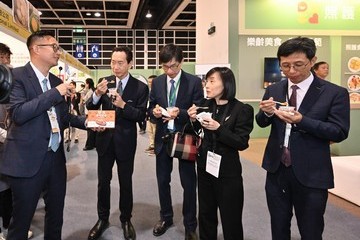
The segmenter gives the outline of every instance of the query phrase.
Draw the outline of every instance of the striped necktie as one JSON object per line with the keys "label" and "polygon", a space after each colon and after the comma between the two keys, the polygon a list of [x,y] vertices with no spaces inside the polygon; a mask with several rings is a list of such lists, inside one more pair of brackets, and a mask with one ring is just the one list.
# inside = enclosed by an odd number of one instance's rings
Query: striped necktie
{"label": "striped necktie", "polygon": [[[59,133],[53,133],[51,130],[50,144],[50,148],[51,148],[53,152],[56,152],[59,147]],[[48,80],[46,78],[42,81],[43,85],[43,90],[44,92],[48,90],[49,90],[47,86],[47,82]],[[55,108],[53,107],[49,110],[55,112]]]}

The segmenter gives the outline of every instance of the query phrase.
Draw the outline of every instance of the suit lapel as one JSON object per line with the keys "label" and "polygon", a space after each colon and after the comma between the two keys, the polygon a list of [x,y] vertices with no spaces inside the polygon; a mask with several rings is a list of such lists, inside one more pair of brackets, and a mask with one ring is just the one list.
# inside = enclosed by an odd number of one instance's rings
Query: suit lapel
{"label": "suit lapel", "polygon": [[182,100],[186,95],[186,91],[188,88],[188,83],[189,85],[187,78],[186,78],[183,70],[181,74],[179,81],[180,79],[179,87],[176,100],[176,106],[182,106],[181,104]]}
{"label": "suit lapel", "polygon": [[123,93],[122,98],[125,100],[129,99],[128,95],[129,96],[133,93],[135,93],[132,91],[135,91],[136,87],[135,85],[138,80],[134,78],[130,75],[127,83],[124,89],[123,88]]}
{"label": "suit lapel", "polygon": [[162,84],[161,82],[162,87],[160,87],[164,90],[161,91],[161,99],[163,103],[164,101],[164,106],[160,106],[165,108],[168,107],[168,98],[167,93],[168,95],[167,82],[167,76],[168,75],[164,74],[162,76]]}
{"label": "suit lapel", "polygon": [[35,73],[30,64],[31,63],[27,63],[25,66],[26,70],[28,71],[28,75],[29,81],[33,87],[36,93],[36,95],[39,95],[43,93],[42,86],[41,86],[37,77]]}
{"label": "suit lapel", "polygon": [[323,85],[321,81],[325,81],[323,80],[319,80],[319,79],[315,77],[306,94],[305,95],[303,100],[300,106],[299,111],[300,113],[304,114],[308,112],[317,100],[324,89]]}

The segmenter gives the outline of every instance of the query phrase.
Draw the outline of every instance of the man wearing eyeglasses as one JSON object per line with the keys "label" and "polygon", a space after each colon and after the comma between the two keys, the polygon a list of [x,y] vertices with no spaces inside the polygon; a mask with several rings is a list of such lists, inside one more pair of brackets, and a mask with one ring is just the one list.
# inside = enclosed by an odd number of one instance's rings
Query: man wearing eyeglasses
{"label": "man wearing eyeglasses", "polygon": [[[349,95],[346,89],[319,78],[311,73],[311,69],[317,59],[316,55],[316,47],[313,40],[305,37],[298,37],[285,41],[279,48],[277,54],[282,71],[288,79],[268,87],[260,104],[260,109],[255,119],[260,127],[271,126],[271,131],[264,154],[262,166],[267,172],[265,187],[268,207],[271,219],[272,239],[291,239],[290,227],[294,209],[300,234],[302,239],[321,240],[324,227],[324,216],[328,195],[328,189],[334,187],[333,173],[330,154],[329,142],[340,142],[347,138],[350,125],[350,116]],[[286,102],[290,106],[282,107],[278,105]]]}
{"label": "man wearing eyeglasses", "polygon": [[[184,126],[189,120],[186,110],[194,104],[198,104],[203,98],[203,93],[201,79],[188,73],[181,69],[183,62],[183,57],[181,48],[172,44],[170,44],[163,47],[160,52],[159,58],[164,73],[153,80],[150,96],[149,113],[156,118],[155,146],[156,162],[156,170],[160,204],[160,219],[155,225],[153,231],[153,236],[159,236],[165,233],[169,227],[173,225],[173,213],[170,184],[173,165],[173,158],[168,155],[166,151],[167,143],[163,142],[162,137],[171,132],[182,130]],[[183,212],[185,231],[185,239],[197,239],[196,230],[197,226],[196,213],[196,180],[195,163],[188,160],[178,159],[180,180],[184,191],[183,198]],[[160,106],[165,109],[171,107],[171,111],[169,110],[169,117],[162,115]]]}
{"label": "man wearing eyeglasses", "polygon": [[30,61],[25,66],[13,69],[14,84],[10,95],[9,112],[11,122],[4,145],[3,157],[0,163],[0,172],[8,177],[13,196],[13,207],[12,218],[8,231],[7,239],[12,240],[27,239],[30,225],[41,193],[44,192],[45,210],[45,220],[44,239],[60,240],[63,221],[63,212],[66,187],[66,176],[65,155],[63,145],[63,130],[70,125],[74,127],[85,129],[85,118],[74,116],[69,113],[64,97],[72,87],[48,71],[57,64],[61,53],[57,40],[49,33],[42,31],[31,34],[27,40],[27,44],[30,54]]}

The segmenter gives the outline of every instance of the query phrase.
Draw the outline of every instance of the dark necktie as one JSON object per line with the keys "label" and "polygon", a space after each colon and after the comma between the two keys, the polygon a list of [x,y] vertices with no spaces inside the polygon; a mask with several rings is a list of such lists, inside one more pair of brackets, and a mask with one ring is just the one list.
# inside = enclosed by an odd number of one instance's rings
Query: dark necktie
{"label": "dark necktie", "polygon": [[118,84],[117,91],[120,96],[122,96],[123,92],[122,83],[121,79]]}
{"label": "dark necktie", "polygon": [[[59,146],[59,133],[55,132],[54,134],[51,130],[51,134],[50,147],[54,153],[55,152],[56,152]],[[48,90],[47,83],[48,80],[46,78],[42,81],[43,85],[43,90],[44,92]],[[53,106],[50,111],[55,111],[55,109]]]}
{"label": "dark necktie", "polygon": [[292,90],[292,94],[289,100],[289,104],[290,106],[294,106],[296,110],[297,104],[297,89],[300,88],[296,85],[292,85],[294,86],[291,86]]}
{"label": "dark necktie", "polygon": [[[281,160],[282,163],[287,167],[291,165],[291,157],[289,148],[284,146],[283,148],[283,152]],[[297,98],[297,89],[300,88],[296,85],[292,85],[294,86],[291,86],[292,90],[292,92],[291,96],[289,100],[289,104],[290,106],[294,106],[296,110]]]}
{"label": "dark necktie", "polygon": [[169,107],[174,107],[175,105],[176,100],[175,93],[175,82],[172,78],[170,81],[171,84],[169,96]]}

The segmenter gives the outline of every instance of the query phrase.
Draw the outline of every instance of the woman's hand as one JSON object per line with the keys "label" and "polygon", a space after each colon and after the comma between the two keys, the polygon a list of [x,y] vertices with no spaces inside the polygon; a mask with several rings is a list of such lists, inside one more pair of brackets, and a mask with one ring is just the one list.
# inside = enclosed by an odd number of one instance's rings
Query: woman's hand
{"label": "woman's hand", "polygon": [[203,122],[202,120],[201,125],[205,128],[209,130],[215,131],[216,130],[220,127],[220,123],[219,123],[215,120],[211,118],[206,118],[208,119],[203,119]]}
{"label": "woman's hand", "polygon": [[187,111],[188,115],[189,115],[190,119],[192,122],[196,121],[197,108],[194,103]]}

